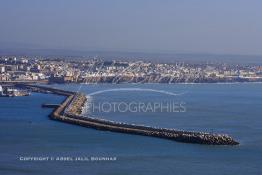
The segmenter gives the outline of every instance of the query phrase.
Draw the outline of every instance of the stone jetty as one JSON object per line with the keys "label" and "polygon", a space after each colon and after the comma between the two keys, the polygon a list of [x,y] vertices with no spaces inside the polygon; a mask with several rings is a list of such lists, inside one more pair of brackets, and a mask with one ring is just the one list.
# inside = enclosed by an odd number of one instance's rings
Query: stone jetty
{"label": "stone jetty", "polygon": [[214,134],[202,132],[193,132],[177,130],[173,129],[161,128],[123,123],[94,118],[83,116],[81,115],[83,106],[85,105],[87,99],[84,94],[68,91],[52,88],[44,86],[31,85],[19,84],[18,86],[29,89],[34,92],[47,93],[54,93],[54,94],[66,96],[65,100],[58,106],[56,106],[52,113],[49,116],[51,119],[69,123],[86,127],[94,128],[95,129],[116,132],[149,136],[156,137],[187,143],[203,144],[214,145],[238,145],[239,143],[229,136],[224,134]]}

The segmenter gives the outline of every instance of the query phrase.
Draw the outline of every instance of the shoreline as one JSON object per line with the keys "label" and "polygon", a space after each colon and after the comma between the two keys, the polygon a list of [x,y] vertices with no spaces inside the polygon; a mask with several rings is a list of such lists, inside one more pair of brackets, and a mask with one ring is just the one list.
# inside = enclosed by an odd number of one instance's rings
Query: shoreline
{"label": "shoreline", "polygon": [[53,85],[68,85],[72,84],[77,85],[100,85],[98,84],[105,85],[123,85],[127,84],[136,85],[147,84],[152,85],[156,84],[157,85],[163,84],[170,85],[200,85],[205,84],[203,85],[217,84],[221,85],[234,84],[262,84],[262,81],[253,81],[235,82],[190,82],[186,82],[168,83],[161,83],[151,82],[153,83],[148,82],[144,83],[128,82],[113,83],[107,82],[89,83],[76,82],[58,83],[50,83],[47,81],[0,81],[0,84],[5,85],[25,84],[29,84],[28,85],[32,84],[36,84]]}
{"label": "shoreline", "polygon": [[[262,82],[260,81],[256,82],[211,82],[195,83],[102,83],[104,82],[100,83],[63,83],[66,84],[77,84],[86,85],[90,85],[105,84],[105,85],[110,84],[129,84],[133,85],[132,84],[136,85],[141,84],[158,84],[175,85],[193,85],[210,84],[262,84]],[[58,83],[52,83],[55,84],[60,84]]]}

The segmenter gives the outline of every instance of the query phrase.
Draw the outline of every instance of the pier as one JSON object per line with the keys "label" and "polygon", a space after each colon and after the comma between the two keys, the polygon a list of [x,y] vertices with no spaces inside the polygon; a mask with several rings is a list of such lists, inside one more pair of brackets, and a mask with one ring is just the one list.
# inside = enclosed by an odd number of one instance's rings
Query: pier
{"label": "pier", "polygon": [[83,106],[85,105],[87,99],[84,94],[68,91],[42,86],[21,84],[16,85],[20,87],[29,89],[33,92],[47,93],[51,93],[59,95],[62,95],[66,97],[64,101],[60,105],[54,106],[55,108],[49,116],[51,119],[73,124],[96,129],[101,130],[123,133],[141,135],[155,137],[172,140],[180,142],[189,143],[201,144],[214,145],[238,145],[239,143],[229,136],[224,134],[217,134],[201,132],[194,132],[184,131],[172,129],[151,127],[149,126],[135,125],[124,123],[116,122],[100,119],[83,116],[81,115]]}
{"label": "pier", "polygon": [[60,106],[60,104],[42,104],[42,108],[56,108]]}

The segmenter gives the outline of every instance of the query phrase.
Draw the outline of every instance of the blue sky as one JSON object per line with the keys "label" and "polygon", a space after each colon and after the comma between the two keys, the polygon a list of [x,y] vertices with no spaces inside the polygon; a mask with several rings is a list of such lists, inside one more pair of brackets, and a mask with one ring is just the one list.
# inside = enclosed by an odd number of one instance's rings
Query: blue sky
{"label": "blue sky", "polygon": [[245,54],[262,55],[262,0],[0,0],[0,43],[2,48],[7,47],[26,47],[52,49],[95,50],[132,51],[155,52],[191,53]]}

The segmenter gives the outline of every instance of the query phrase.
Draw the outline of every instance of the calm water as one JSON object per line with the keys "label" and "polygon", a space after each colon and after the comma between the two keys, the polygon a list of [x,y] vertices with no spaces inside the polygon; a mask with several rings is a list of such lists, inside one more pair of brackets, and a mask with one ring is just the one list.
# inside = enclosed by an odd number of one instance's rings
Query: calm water
{"label": "calm water", "polygon": [[[49,120],[48,115],[52,109],[42,109],[41,104],[46,102],[53,103],[60,103],[64,97],[48,94],[33,94],[29,97],[5,98],[0,98],[0,174],[48,174],[52,173],[67,174],[154,174],[247,174],[261,174],[262,150],[262,84],[217,84],[175,85],[156,84],[138,85],[133,84],[111,85],[102,84],[100,85],[82,85],[80,91],[88,94],[97,91],[120,88],[135,88],[152,89],[177,93],[183,92],[184,94],[176,96],[147,91],[112,91],[102,93],[89,97],[90,102],[97,104],[104,102],[144,102],[142,103],[173,101],[185,103],[186,112],[175,113],[169,112],[118,112],[112,111],[108,112],[88,111],[88,115],[117,121],[163,127],[214,132],[227,133],[240,142],[240,146],[210,146],[179,143],[162,139],[100,131]],[[18,160],[20,156],[107,156],[117,157],[117,161],[93,161],[77,162],[66,161],[26,162]],[[60,88],[75,90],[79,90],[79,85],[53,85]]]}

